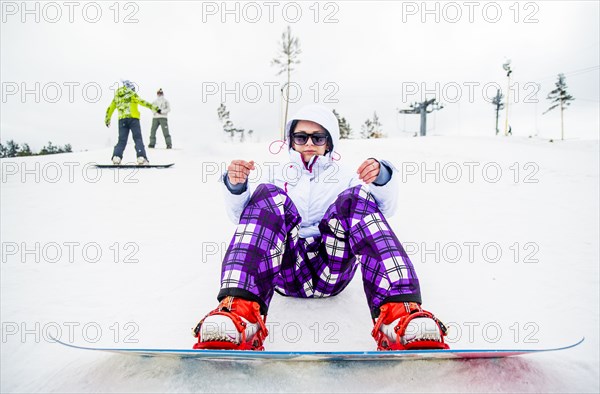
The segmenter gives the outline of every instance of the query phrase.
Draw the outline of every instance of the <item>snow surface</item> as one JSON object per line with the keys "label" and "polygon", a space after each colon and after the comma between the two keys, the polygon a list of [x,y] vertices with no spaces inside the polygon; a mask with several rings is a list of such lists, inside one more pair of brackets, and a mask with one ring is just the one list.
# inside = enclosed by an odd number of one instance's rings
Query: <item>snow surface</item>
{"label": "snow surface", "polygon": [[[148,152],[152,163],[176,162],[174,168],[159,170],[92,170],[87,163],[109,162],[110,149],[51,156],[2,160],[1,217],[2,256],[1,271],[1,392],[530,392],[599,392],[599,141],[548,141],[512,138],[428,137],[424,138],[340,142],[341,164],[355,166],[368,157],[391,159],[403,174],[400,209],[389,221],[411,254],[421,281],[424,306],[449,325],[452,348],[523,348],[563,346],[586,336],[585,342],[576,348],[560,352],[495,360],[359,363],[213,363],[190,360],[150,359],[68,349],[52,342],[49,335],[59,335],[63,341],[89,346],[190,348],[194,342],[189,330],[216,304],[221,258],[234,228],[225,215],[217,171],[234,158],[253,159],[259,164],[285,159],[285,152],[274,157],[264,144],[225,144]],[[266,343],[268,350],[373,350],[375,344],[370,335],[372,325],[362,289],[360,274],[337,298],[308,300],[274,297],[268,319],[271,334]],[[133,146],[127,146],[125,161],[133,161]],[[497,169],[503,170],[498,182],[491,182]],[[434,251],[437,243],[440,256],[437,263]],[[435,181],[437,162],[441,179]],[[502,257],[494,264],[498,247]],[[422,179],[423,169],[432,170]]]}

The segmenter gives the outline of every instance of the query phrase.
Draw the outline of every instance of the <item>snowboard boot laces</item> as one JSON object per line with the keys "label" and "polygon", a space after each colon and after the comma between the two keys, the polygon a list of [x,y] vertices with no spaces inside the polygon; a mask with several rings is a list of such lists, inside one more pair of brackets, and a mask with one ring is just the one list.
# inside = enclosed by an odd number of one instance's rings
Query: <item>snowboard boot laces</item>
{"label": "snowboard boot laces", "polygon": [[394,302],[385,304],[380,307],[380,315],[375,324],[372,334],[378,345],[378,350],[435,349],[449,349],[448,345],[444,342],[443,338],[446,334],[447,330],[443,323],[439,320],[431,313],[422,309],[419,304],[413,302],[393,303]]}
{"label": "snowboard boot laces", "polygon": [[260,313],[260,307],[258,303],[241,298],[228,296],[222,300],[217,308],[206,315],[193,330],[193,336],[199,339],[193,349],[225,349],[248,350],[264,350],[263,342],[268,333],[265,323],[265,319]]}

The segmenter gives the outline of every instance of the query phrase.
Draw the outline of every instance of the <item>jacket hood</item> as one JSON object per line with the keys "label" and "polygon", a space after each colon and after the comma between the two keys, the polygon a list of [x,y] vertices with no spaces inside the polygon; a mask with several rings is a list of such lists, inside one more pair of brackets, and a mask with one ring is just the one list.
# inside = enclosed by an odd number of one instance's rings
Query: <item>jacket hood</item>
{"label": "jacket hood", "polygon": [[[305,120],[314,122],[319,124],[329,132],[332,140],[334,149],[338,146],[339,136],[339,124],[337,118],[329,108],[319,105],[308,105],[301,108],[295,113],[293,117],[288,120],[285,130],[285,135],[286,141],[289,145],[290,129],[293,121],[298,120]],[[331,156],[332,152],[328,152],[326,156]]]}
{"label": "jacket hood", "polygon": [[118,89],[117,90],[115,94],[119,97],[123,99],[129,99],[137,94],[132,90],[126,86],[123,86]]}
{"label": "jacket hood", "polygon": [[122,80],[123,86],[128,88],[135,92],[136,91],[136,87],[135,83],[129,80]]}

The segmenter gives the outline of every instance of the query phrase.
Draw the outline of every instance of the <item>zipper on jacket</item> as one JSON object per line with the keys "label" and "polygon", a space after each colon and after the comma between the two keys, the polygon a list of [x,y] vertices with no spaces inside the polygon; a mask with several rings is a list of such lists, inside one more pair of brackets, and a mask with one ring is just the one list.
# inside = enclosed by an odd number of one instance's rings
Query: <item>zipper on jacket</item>
{"label": "zipper on jacket", "polygon": [[315,156],[314,161],[313,159],[312,165],[311,163],[309,167],[306,163],[304,164],[306,169],[312,174],[312,170],[315,164],[318,159],[318,156]]}

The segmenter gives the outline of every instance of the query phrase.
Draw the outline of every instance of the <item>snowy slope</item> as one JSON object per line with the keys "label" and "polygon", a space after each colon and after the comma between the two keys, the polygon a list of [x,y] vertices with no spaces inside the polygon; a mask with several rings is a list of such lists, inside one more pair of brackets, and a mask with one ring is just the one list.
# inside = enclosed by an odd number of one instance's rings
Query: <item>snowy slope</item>
{"label": "snowy slope", "polygon": [[[53,344],[48,335],[59,335],[63,340],[84,345],[191,348],[190,328],[209,310],[216,306],[220,261],[234,229],[223,208],[218,172],[233,158],[254,159],[258,164],[285,159],[285,154],[272,155],[265,144],[231,145],[148,151],[152,163],[176,162],[175,167],[165,170],[93,170],[88,163],[109,161],[110,150],[31,158],[2,159],[1,222],[2,253],[1,274],[1,392],[196,392],[200,391],[245,392],[411,392],[515,392],[599,392],[599,141],[569,141],[558,143],[529,139],[428,137],[374,141],[345,141],[340,144],[341,163],[355,166],[368,157],[392,159],[403,176],[400,210],[389,220],[412,257],[421,281],[424,305],[451,327],[449,342],[456,348],[510,347],[515,348],[566,345],[585,335],[586,341],[575,350],[501,360],[445,361],[368,364],[245,364],[146,359],[73,350]],[[271,350],[372,350],[371,322],[362,289],[360,275],[339,297],[305,301],[274,296],[268,320],[271,333],[265,346]]]}

